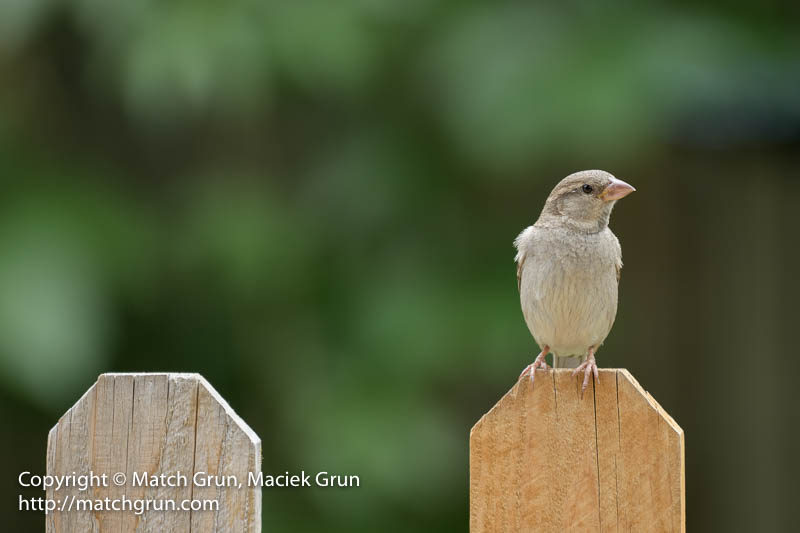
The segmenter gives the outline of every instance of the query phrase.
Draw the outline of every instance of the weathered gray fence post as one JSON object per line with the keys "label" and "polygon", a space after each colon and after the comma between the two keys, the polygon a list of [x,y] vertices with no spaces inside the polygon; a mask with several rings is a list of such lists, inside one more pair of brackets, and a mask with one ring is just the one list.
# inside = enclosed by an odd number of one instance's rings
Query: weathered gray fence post
{"label": "weathered gray fence post", "polygon": [[[104,374],[62,417],[49,433],[47,452],[47,475],[60,477],[72,486],[47,489],[47,498],[58,506],[45,517],[47,533],[122,532],[261,532],[261,488],[250,483],[249,475],[259,476],[261,466],[261,443],[258,437],[200,374],[140,373],[136,374]],[[83,488],[79,476],[97,475]]]}

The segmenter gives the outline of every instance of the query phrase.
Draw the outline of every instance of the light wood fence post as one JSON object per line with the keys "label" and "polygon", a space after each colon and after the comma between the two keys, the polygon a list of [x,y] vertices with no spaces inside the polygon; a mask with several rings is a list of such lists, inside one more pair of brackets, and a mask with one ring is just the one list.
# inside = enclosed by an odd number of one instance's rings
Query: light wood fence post
{"label": "light wood fence post", "polygon": [[571,378],[571,370],[538,371],[533,389],[528,378],[522,379],[487,413],[473,427],[470,436],[470,529],[471,533],[508,532],[616,531],[685,532],[684,433],[677,424],[625,369],[600,370],[600,385],[588,388],[584,400],[580,399],[580,377]]}
{"label": "light wood fence post", "polygon": [[[121,374],[102,374],[96,382],[62,417],[49,433],[47,451],[47,474],[53,476],[105,475],[106,484],[93,480],[89,489],[72,486],[56,490],[52,487],[47,490],[47,498],[57,502],[58,509],[45,515],[47,533],[123,532],[261,532],[261,487],[249,484],[248,473],[259,474],[261,466],[261,441],[200,374],[154,373]],[[96,510],[94,503],[107,498],[118,506],[143,504],[134,501],[152,500],[148,510]],[[206,505],[205,510],[164,510],[165,500],[176,502],[191,501],[188,505]],[[158,482],[158,486],[134,486],[134,475],[141,476],[145,473],[148,478],[173,475]],[[202,486],[205,482],[193,477],[201,471],[213,477],[212,486]],[[233,478],[224,476],[234,476],[242,486],[217,487],[217,479],[232,482]],[[86,500],[93,500],[92,510],[87,508]]]}

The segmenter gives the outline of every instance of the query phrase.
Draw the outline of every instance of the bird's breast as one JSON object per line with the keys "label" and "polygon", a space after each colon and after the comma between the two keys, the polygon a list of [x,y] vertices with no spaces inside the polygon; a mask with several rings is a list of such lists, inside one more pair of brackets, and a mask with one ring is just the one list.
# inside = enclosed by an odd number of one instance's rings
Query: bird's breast
{"label": "bird's breast", "polygon": [[520,290],[521,303],[526,322],[534,337],[540,345],[548,345],[552,351],[561,356],[584,355],[590,346],[599,346],[610,331],[617,310],[617,285],[615,257],[587,239],[570,246],[547,247],[543,250],[534,250],[525,264],[523,269]]}

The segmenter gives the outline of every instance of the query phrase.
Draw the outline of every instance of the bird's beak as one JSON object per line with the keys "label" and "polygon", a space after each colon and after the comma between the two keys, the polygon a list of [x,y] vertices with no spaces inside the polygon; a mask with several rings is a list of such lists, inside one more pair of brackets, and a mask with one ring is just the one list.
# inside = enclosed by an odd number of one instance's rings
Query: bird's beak
{"label": "bird's beak", "polygon": [[611,182],[603,191],[599,196],[600,199],[607,202],[618,200],[635,191],[635,188],[623,181],[615,178],[611,178]]}

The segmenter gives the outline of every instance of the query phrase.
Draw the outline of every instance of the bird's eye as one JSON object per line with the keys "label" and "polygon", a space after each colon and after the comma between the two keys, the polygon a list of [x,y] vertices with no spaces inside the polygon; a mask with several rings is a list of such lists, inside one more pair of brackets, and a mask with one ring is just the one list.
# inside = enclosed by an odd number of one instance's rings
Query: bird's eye
{"label": "bird's eye", "polygon": [[592,186],[588,184],[584,184],[582,187],[582,191],[587,194],[591,194],[593,192],[593,188]]}

